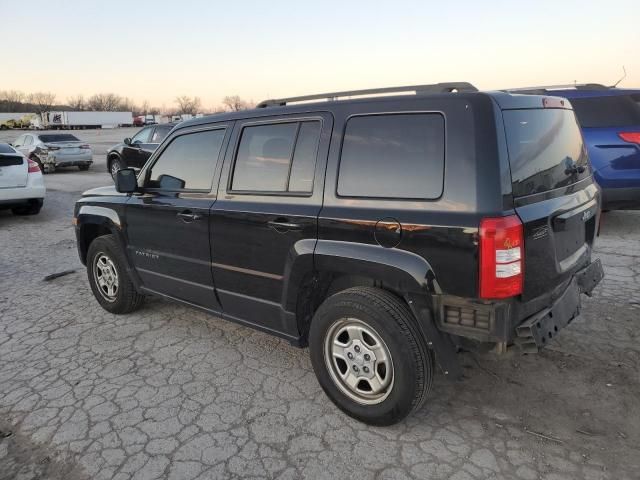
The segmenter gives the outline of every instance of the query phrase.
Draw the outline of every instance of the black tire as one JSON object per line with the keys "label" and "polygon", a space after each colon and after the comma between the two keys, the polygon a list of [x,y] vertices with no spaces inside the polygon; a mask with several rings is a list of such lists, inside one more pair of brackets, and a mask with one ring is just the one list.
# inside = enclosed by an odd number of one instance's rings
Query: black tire
{"label": "black tire", "polygon": [[124,168],[122,160],[118,157],[114,157],[109,163],[109,171],[113,179],[115,180],[116,172],[121,169]]}
{"label": "black tire", "polygon": [[85,171],[89,170],[90,166],[91,165],[79,165],[78,167],[80,171]]}
{"label": "black tire", "polygon": [[[144,300],[144,296],[137,292],[128,274],[126,267],[126,261],[122,251],[113,235],[104,235],[97,238],[90,244],[87,255],[87,272],[90,285],[94,295],[98,302],[103,308],[111,313],[118,314],[122,314],[129,313],[138,309]],[[112,263],[117,273],[117,289],[114,296],[110,299],[98,283],[96,272],[96,262],[103,257],[108,258]]]}
{"label": "black tire", "polygon": [[[320,384],[327,395],[346,414],[368,424],[382,426],[391,425],[400,421],[423,404],[431,388],[434,372],[434,356],[419,331],[416,320],[406,304],[394,295],[386,291],[370,287],[354,287],[335,294],[324,301],[315,314],[312,321],[309,336],[311,362]],[[392,369],[392,383],[378,403],[367,405],[349,396],[334,378],[331,368],[331,361],[325,361],[325,340],[340,322],[347,322],[355,318],[367,328],[378,334],[390,354]]]}
{"label": "black tire", "polygon": [[28,205],[21,206],[17,207],[13,207],[11,210],[14,215],[22,216],[26,216],[35,215],[39,213],[43,205],[43,199],[34,199],[29,201]]}

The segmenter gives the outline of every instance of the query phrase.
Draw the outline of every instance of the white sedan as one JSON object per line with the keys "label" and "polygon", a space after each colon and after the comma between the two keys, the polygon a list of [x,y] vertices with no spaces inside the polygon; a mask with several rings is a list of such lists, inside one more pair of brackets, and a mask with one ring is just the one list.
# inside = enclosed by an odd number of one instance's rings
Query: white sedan
{"label": "white sedan", "polygon": [[15,215],[36,215],[42,207],[46,191],[42,173],[38,164],[34,161],[25,157],[11,146],[0,142],[0,209],[10,208]]}

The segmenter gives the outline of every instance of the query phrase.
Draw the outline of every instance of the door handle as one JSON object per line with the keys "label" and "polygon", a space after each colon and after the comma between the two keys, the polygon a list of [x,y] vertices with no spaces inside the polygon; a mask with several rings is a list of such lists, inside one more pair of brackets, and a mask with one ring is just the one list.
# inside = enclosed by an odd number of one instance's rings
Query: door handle
{"label": "door handle", "polygon": [[273,228],[277,231],[296,230],[301,230],[303,227],[303,225],[296,223],[291,222],[285,218],[277,218],[279,219],[272,220],[267,222],[268,225]]}
{"label": "door handle", "polygon": [[202,218],[202,215],[196,214],[188,210],[176,214],[180,219],[186,223],[189,223],[198,220]]}

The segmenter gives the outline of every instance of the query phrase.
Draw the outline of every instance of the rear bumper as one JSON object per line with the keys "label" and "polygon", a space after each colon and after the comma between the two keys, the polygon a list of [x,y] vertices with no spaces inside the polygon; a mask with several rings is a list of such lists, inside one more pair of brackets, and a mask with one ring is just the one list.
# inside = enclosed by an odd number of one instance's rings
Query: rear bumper
{"label": "rear bumper", "polygon": [[636,187],[614,188],[602,188],[602,209],[608,210],[640,209],[640,186]]}
{"label": "rear bumper", "polygon": [[93,164],[92,153],[71,155],[63,155],[59,154],[49,153],[43,163],[49,163],[55,165],[56,167],[75,166],[88,165]]}
{"label": "rear bumper", "polygon": [[569,285],[558,299],[548,308],[530,317],[516,327],[516,336],[515,343],[521,348],[524,353],[536,353],[548,343],[559,331],[567,325],[579,314],[581,306],[580,294],[584,293],[590,295],[592,291],[603,278],[604,274],[600,260],[598,259],[580,271],[571,279]]}
{"label": "rear bumper", "polygon": [[[439,329],[453,335],[486,344],[496,343],[509,344],[518,343],[527,345],[530,351],[543,347],[558,331],[569,323],[579,313],[581,292],[589,295],[604,276],[600,260],[595,260],[574,274],[571,279],[549,292],[526,303],[514,299],[506,301],[490,302],[447,296],[437,296],[433,298],[436,321]],[[531,324],[537,328],[540,322],[539,332],[531,330]]]}

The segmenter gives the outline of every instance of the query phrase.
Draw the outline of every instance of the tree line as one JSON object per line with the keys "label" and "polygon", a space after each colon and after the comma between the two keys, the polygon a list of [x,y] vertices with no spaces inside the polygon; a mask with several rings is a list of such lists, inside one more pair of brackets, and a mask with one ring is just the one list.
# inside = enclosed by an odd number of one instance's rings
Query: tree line
{"label": "tree line", "polygon": [[192,97],[184,95],[176,97],[174,101],[175,107],[169,108],[152,106],[146,100],[140,104],[135,103],[132,99],[112,93],[99,93],[86,98],[82,95],[73,96],[68,98],[62,103],[57,101],[57,96],[50,92],[36,92],[27,94],[16,90],[5,90],[0,92],[0,112],[25,113],[30,112],[40,114],[50,111],[131,111],[134,115],[159,114],[175,115],[205,113],[218,113],[226,111],[236,111],[251,108],[256,105],[251,101],[247,101],[236,95],[224,97],[220,105],[216,105],[211,109],[203,109],[201,99],[196,96]]}

